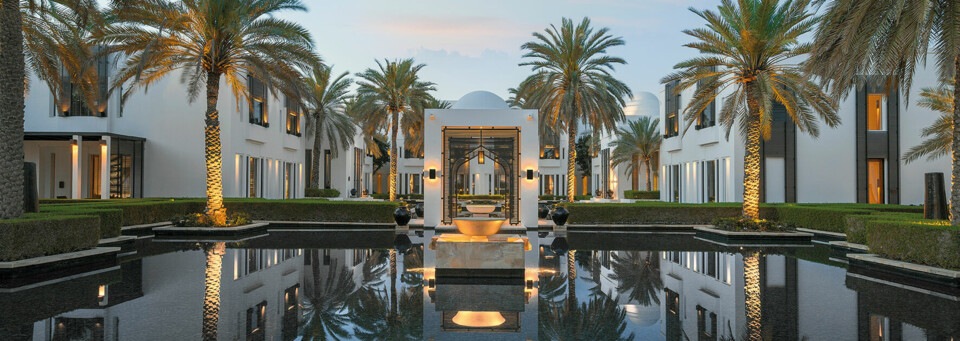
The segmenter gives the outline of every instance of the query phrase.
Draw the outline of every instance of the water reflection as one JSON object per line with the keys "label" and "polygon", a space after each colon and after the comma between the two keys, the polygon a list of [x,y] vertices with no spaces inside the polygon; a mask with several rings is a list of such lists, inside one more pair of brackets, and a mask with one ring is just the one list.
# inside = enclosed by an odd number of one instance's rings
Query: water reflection
{"label": "water reflection", "polygon": [[528,233],[534,250],[527,252],[524,278],[480,283],[435,278],[434,253],[423,245],[433,236],[432,230],[398,236],[391,232],[282,232],[239,243],[188,243],[143,241],[137,255],[123,262],[120,268],[20,289],[0,289],[0,339],[5,340],[422,340],[477,339],[608,340],[946,340],[960,336],[960,295],[939,293],[891,282],[889,278],[845,267],[830,259],[829,249],[819,246],[801,249],[725,249],[682,235],[671,236],[619,234],[614,238],[572,233],[565,238]]}

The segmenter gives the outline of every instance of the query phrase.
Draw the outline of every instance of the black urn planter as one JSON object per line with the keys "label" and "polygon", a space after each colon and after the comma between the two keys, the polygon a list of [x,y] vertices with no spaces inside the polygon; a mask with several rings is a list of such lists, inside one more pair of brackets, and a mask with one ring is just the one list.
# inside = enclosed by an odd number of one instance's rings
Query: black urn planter
{"label": "black urn planter", "polygon": [[554,239],[550,246],[553,251],[559,254],[565,253],[569,250],[569,246],[567,240],[563,237],[559,237]]}
{"label": "black urn planter", "polygon": [[394,217],[395,221],[398,226],[406,226],[411,219],[411,215],[409,209],[405,206],[399,206],[394,212]]}
{"label": "black urn planter", "polygon": [[569,212],[563,206],[559,206],[551,213],[552,219],[556,226],[565,226],[569,216]]}
{"label": "black urn planter", "polygon": [[546,205],[539,205],[538,210],[538,215],[540,219],[546,219],[549,213],[549,210]]}
{"label": "black urn planter", "polygon": [[414,210],[418,218],[423,218],[424,210],[423,203],[419,203],[415,206]]}

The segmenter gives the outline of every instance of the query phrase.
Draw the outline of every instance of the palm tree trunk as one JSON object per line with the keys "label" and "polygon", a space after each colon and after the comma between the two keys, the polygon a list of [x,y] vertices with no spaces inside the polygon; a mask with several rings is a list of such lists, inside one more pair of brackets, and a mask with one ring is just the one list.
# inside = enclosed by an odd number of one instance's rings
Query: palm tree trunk
{"label": "palm tree trunk", "polygon": [[957,102],[960,100],[960,55],[955,60],[955,80],[954,85],[953,122],[952,126],[953,130],[952,149],[951,195],[950,206],[950,221],[952,226],[960,225],[960,123],[960,103]]}
{"label": "palm tree trunk", "polygon": [[398,311],[397,307],[398,305],[396,295],[397,297],[397,287],[396,283],[397,277],[397,250],[390,250],[390,263],[391,267],[390,272],[391,279],[390,286],[390,315],[395,319]]}
{"label": "palm tree trunk", "polygon": [[572,123],[568,128],[568,145],[567,149],[568,153],[567,188],[567,202],[574,202],[576,191],[576,177],[575,173],[576,165],[576,145],[577,127]]}
{"label": "palm tree trunk", "polygon": [[745,295],[745,313],[747,320],[747,328],[748,336],[747,340],[754,341],[762,341],[761,324],[761,303],[760,280],[759,253],[756,252],[744,257],[744,271],[745,281],[744,285]]}
{"label": "palm tree trunk", "polygon": [[639,189],[639,156],[634,156],[632,160],[631,184],[631,189],[635,191]]}
{"label": "palm tree trunk", "polygon": [[761,138],[760,105],[755,88],[755,83],[750,82],[746,85],[747,91],[749,116],[745,119],[748,119],[745,145],[744,166],[744,180],[743,209],[742,216],[747,219],[751,219],[755,220],[759,219],[760,174],[760,148]]}
{"label": "palm tree trunk", "polygon": [[203,308],[202,336],[204,341],[217,341],[219,313],[220,315],[220,297],[222,266],[222,258],[225,252],[225,243],[220,242],[204,246],[204,251],[206,258],[205,281],[205,286]]}
{"label": "palm tree trunk", "polygon": [[323,156],[322,149],[322,114],[316,116],[316,125],[314,130],[315,136],[314,135],[313,157],[311,161],[312,164],[311,169],[311,178],[315,189],[316,188],[323,188],[323,186],[320,182],[320,161]]}
{"label": "palm tree trunk", "polygon": [[389,188],[389,200],[394,202],[396,198],[398,153],[397,142],[398,118],[399,114],[396,112],[391,112],[391,142],[390,163],[389,180],[388,178]]}
{"label": "palm tree trunk", "polygon": [[219,85],[221,74],[210,71],[207,76],[207,102],[205,136],[206,189],[207,198],[205,214],[209,216],[216,226],[222,226],[226,224],[226,211],[223,206],[221,138],[219,116],[217,108]]}
{"label": "palm tree trunk", "polygon": [[652,191],[651,174],[651,163],[649,159],[647,159],[644,161],[646,168],[646,185],[647,191]]}
{"label": "palm tree trunk", "polygon": [[568,286],[567,307],[569,312],[575,312],[579,305],[577,301],[575,280],[577,276],[576,271],[575,257],[576,251],[574,250],[569,250],[567,253],[568,267],[567,271],[568,279]]}
{"label": "palm tree trunk", "polygon": [[0,1],[0,63],[0,122],[0,219],[19,218],[23,213],[23,173],[24,151],[23,143],[24,133],[24,109],[25,65],[23,51],[23,41],[20,1]]}

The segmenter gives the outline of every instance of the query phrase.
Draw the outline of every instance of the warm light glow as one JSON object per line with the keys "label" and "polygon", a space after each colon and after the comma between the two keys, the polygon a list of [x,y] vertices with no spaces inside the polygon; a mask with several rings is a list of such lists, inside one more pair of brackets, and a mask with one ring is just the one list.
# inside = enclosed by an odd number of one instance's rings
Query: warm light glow
{"label": "warm light glow", "polygon": [[480,164],[484,164],[485,162],[484,152],[482,151],[480,151],[478,157],[478,163]]}
{"label": "warm light glow", "polygon": [[452,319],[453,322],[461,326],[478,328],[499,326],[505,323],[505,319],[500,312],[486,312],[464,311],[459,311]]}
{"label": "warm light glow", "polygon": [[106,293],[106,286],[104,285],[100,285],[98,289],[98,298],[102,298],[105,297]]}

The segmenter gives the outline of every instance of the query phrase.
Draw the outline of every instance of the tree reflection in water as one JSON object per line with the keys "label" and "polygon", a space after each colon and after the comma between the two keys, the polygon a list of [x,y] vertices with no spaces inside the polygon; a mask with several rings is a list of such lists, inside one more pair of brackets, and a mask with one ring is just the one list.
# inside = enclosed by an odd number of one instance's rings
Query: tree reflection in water
{"label": "tree reflection in water", "polygon": [[221,242],[215,243],[203,243],[199,245],[206,257],[205,274],[205,284],[203,306],[202,337],[204,341],[213,341],[217,340],[218,326],[220,311],[220,297],[222,266],[222,258],[225,253],[225,243]]}
{"label": "tree reflection in water", "polygon": [[[396,284],[397,276],[396,270],[398,257],[396,250],[390,250],[390,284],[387,289],[380,286],[365,286],[356,292],[350,300],[348,306],[354,318],[354,338],[361,340],[421,340],[423,335],[423,315],[422,306],[423,296],[422,273],[416,273],[411,276],[418,276],[419,280],[414,281],[414,277],[408,276],[409,271],[405,271],[402,282],[416,283],[416,285],[407,285],[400,289]],[[422,245],[407,258],[411,260],[409,264],[405,262],[405,268],[409,269],[419,263],[422,268]]]}
{"label": "tree reflection in water", "polygon": [[311,264],[313,271],[312,283],[305,285],[304,297],[301,301],[301,329],[299,333],[304,340],[337,340],[351,337],[348,326],[351,321],[345,310],[345,302],[358,290],[353,278],[354,272],[336,260],[332,260],[324,279],[320,277],[318,251],[314,250],[310,254],[314,258]]}
{"label": "tree reflection in water", "polygon": [[621,251],[613,252],[612,267],[613,273],[610,278],[618,284],[617,291],[621,294],[627,294],[630,301],[635,301],[641,305],[648,306],[652,303],[660,304],[658,294],[664,287],[661,276],[659,258],[656,252]]}

